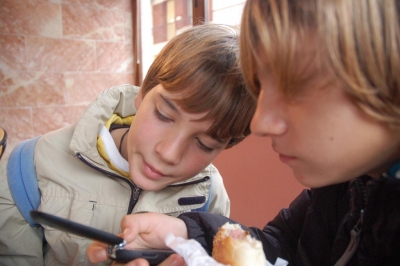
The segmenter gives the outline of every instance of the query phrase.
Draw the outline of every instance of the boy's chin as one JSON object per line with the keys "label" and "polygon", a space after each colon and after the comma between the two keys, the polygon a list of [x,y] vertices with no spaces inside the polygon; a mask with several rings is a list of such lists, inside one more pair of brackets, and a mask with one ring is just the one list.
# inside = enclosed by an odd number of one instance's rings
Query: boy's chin
{"label": "boy's chin", "polygon": [[345,182],[348,180],[344,180],[338,177],[329,176],[323,175],[311,174],[307,173],[307,174],[294,173],[294,175],[298,182],[304,186],[308,188],[312,188],[312,189],[324,187],[341,183]]}
{"label": "boy's chin", "polygon": [[298,173],[294,173],[294,175],[298,182],[304,186],[308,188],[316,188],[323,187],[330,184],[327,183],[320,179],[324,177],[322,177],[316,178],[316,177],[309,174]]}
{"label": "boy's chin", "polygon": [[134,184],[143,190],[148,191],[156,191],[160,190],[165,187],[167,186],[151,180],[141,177],[141,178],[133,179],[132,180]]}

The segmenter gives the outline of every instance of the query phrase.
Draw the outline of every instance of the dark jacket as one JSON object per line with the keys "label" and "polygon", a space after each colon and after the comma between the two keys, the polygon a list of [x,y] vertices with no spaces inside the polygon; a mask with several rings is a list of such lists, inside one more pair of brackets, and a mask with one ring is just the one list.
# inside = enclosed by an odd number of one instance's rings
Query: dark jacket
{"label": "dark jacket", "polygon": [[[393,178],[385,178],[377,180],[364,176],[353,181],[311,190],[305,190],[290,204],[289,208],[282,209],[276,217],[265,226],[263,230],[256,228],[243,228],[251,231],[252,235],[262,241],[267,259],[273,264],[278,256],[288,261],[290,265],[334,265],[341,258],[344,253],[350,254],[348,262],[340,265],[400,265],[400,180]],[[183,219],[188,228],[189,236],[199,241],[209,253],[212,249],[212,240],[218,228],[228,221],[235,222],[224,217],[207,213],[192,213],[182,214],[179,218]],[[356,240],[353,253],[345,251],[349,245],[352,229]]]}

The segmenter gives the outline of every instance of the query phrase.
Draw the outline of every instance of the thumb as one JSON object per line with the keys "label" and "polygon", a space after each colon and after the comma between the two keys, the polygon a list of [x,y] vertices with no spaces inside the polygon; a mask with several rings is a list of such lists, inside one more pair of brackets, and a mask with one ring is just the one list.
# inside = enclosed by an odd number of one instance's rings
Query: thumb
{"label": "thumb", "polygon": [[99,243],[95,242],[90,245],[89,246],[86,251],[87,257],[88,257],[90,262],[95,263],[101,262],[107,260],[108,258],[106,247]]}

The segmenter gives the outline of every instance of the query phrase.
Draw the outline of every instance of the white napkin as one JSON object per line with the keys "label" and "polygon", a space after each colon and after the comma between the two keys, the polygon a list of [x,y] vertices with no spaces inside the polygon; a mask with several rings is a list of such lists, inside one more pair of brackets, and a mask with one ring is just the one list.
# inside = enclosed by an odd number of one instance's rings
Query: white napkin
{"label": "white napkin", "polygon": [[[176,237],[170,232],[165,239],[166,245],[176,252],[178,255],[182,256],[187,266],[227,266],[216,261],[211,257],[208,254],[200,244],[196,241],[192,239],[186,240],[180,237]],[[278,257],[274,265],[266,261],[266,266],[287,266],[288,262]]]}
{"label": "white napkin", "polygon": [[196,241],[192,239],[186,240],[180,237],[176,237],[170,232],[166,237],[165,241],[167,246],[168,246],[177,253],[182,256],[188,266],[227,266],[219,263],[209,256],[202,246]]}

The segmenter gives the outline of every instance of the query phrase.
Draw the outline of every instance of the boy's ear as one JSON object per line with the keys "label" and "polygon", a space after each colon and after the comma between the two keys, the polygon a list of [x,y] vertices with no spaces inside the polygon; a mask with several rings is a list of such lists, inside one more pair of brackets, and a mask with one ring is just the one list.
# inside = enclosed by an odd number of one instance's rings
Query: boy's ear
{"label": "boy's ear", "polygon": [[140,106],[143,99],[142,92],[142,90],[140,89],[137,96],[135,97],[134,101],[134,105],[136,109],[137,110],[138,110]]}

